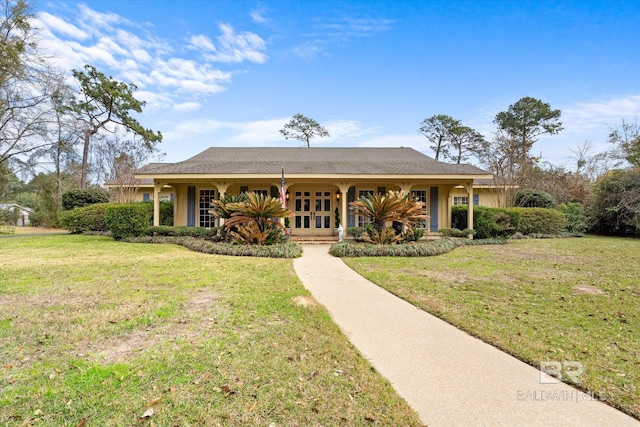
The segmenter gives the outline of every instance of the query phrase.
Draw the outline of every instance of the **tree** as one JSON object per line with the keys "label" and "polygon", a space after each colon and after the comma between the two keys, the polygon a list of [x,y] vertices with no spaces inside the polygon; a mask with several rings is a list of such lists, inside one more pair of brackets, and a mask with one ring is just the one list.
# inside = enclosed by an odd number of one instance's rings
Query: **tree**
{"label": "tree", "polygon": [[98,139],[92,147],[92,156],[98,175],[98,182],[105,181],[112,185],[111,199],[118,203],[129,203],[135,201],[135,197],[139,184],[135,177],[135,170],[148,163],[150,158],[156,151],[154,146],[149,147],[140,137],[127,138],[123,135],[117,134],[113,136]]}
{"label": "tree", "polygon": [[[89,150],[92,137],[100,131],[105,130],[113,132],[120,127],[141,137],[146,145],[151,148],[156,143],[162,140],[161,133],[146,129],[135,119],[130,115],[131,111],[141,113],[145,102],[134,99],[133,92],[138,88],[132,83],[127,84],[106,76],[91,65],[84,65],[85,72],[74,70],[72,72],[80,87],[79,95],[71,103],[69,109],[76,119],[83,123],[83,152],[82,159],[81,188],[85,188],[87,179]],[[115,125],[115,129],[108,128],[109,123]]]}
{"label": "tree", "polygon": [[552,110],[549,104],[535,98],[529,97],[523,97],[514,104],[510,105],[507,111],[498,113],[494,120],[499,130],[505,134],[511,145],[510,149],[514,152],[515,158],[523,162],[529,155],[533,144],[537,141],[537,137],[545,134],[552,135],[559,133],[562,129],[562,123],[559,119],[561,115],[561,110]]}
{"label": "tree", "polygon": [[611,153],[614,158],[626,161],[633,166],[640,166],[640,126],[636,118],[633,122],[626,121],[625,119],[622,119],[621,124],[614,128],[610,128],[609,142],[615,146]]}
{"label": "tree", "polygon": [[30,23],[34,16],[28,4],[24,1],[1,0],[0,7],[3,14],[0,24],[0,163],[11,162],[21,164],[24,160],[23,156],[49,144],[45,137],[49,129],[50,115],[53,110],[51,97],[60,82],[59,73],[50,66],[38,50],[35,31]]}
{"label": "tree", "polygon": [[435,160],[440,160],[440,156],[446,156],[448,153],[448,145],[451,141],[453,137],[455,129],[461,125],[460,121],[452,118],[451,116],[441,114],[429,117],[422,122],[419,131],[421,133],[428,139],[431,144],[429,147],[435,152]]}
{"label": "tree", "polygon": [[316,121],[301,114],[296,114],[279,132],[287,139],[295,139],[306,144],[306,147],[310,147],[310,140],[316,137],[328,137],[330,136],[328,131]]}
{"label": "tree", "polygon": [[601,177],[594,186],[593,201],[589,207],[590,231],[599,234],[611,235],[640,236],[640,167],[626,170],[614,170]]}
{"label": "tree", "polygon": [[459,126],[454,129],[450,145],[451,149],[445,153],[445,157],[457,164],[468,161],[470,155],[478,153],[486,143],[484,136],[472,128],[465,126]]}
{"label": "tree", "polygon": [[446,159],[458,164],[468,160],[469,155],[476,153],[484,142],[484,137],[477,131],[467,126],[463,126],[460,120],[455,119],[450,116],[439,114],[426,119],[422,121],[419,131],[428,139],[431,144],[429,147],[434,151],[436,160]]}

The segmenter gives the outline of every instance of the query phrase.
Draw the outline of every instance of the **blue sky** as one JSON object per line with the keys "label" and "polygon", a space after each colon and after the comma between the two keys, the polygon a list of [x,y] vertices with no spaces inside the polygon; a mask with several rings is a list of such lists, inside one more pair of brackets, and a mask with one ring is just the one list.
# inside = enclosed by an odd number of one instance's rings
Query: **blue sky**
{"label": "blue sky", "polygon": [[318,121],[328,129],[332,137],[312,141],[312,146],[409,146],[432,156],[425,138],[418,131],[422,120],[436,114],[448,114],[491,138],[494,116],[525,95],[538,98],[561,110],[565,129],[559,136],[542,138],[532,149],[545,160],[571,166],[572,149],[588,140],[594,147],[593,153],[607,149],[606,140],[609,128],[624,119],[640,118],[640,1],[326,1],[191,1],[109,0],[76,2],[40,0],[36,7],[42,47],[66,70],[79,69],[87,63],[118,79],[138,85],[137,97],[148,102],[139,120],[146,127],[163,132],[161,148],[169,162],[184,160],[211,146],[300,146],[297,141],[285,140],[278,131],[294,114],[301,113]]}

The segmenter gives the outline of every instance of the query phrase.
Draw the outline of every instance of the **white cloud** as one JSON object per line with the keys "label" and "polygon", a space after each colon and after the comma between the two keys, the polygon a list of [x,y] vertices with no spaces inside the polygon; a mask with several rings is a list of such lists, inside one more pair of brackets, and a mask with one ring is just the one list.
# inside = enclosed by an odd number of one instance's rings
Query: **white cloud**
{"label": "white cloud", "polygon": [[216,48],[210,38],[204,35],[191,36],[190,42],[191,46],[195,48],[207,51],[211,51],[215,52]]}
{"label": "white cloud", "polygon": [[565,131],[579,133],[583,133],[602,128],[608,129],[610,126],[614,126],[624,118],[640,117],[640,95],[629,95],[625,96],[588,102],[584,102],[562,108],[562,118],[565,125]]}
{"label": "white cloud", "polygon": [[174,110],[182,112],[189,112],[198,110],[201,106],[201,104],[197,102],[185,102],[183,103],[174,105]]}
{"label": "white cloud", "polygon": [[77,40],[85,40],[91,36],[88,33],[80,29],[74,25],[46,12],[39,15],[39,20],[42,26],[44,26],[52,32],[67,36]]}
{"label": "white cloud", "polygon": [[255,9],[250,12],[250,16],[254,22],[258,23],[259,24],[268,24],[270,23],[269,19],[265,16],[266,14],[266,10],[263,4],[258,4],[258,5]]}
{"label": "white cloud", "polygon": [[350,140],[361,140],[362,138],[376,133],[379,130],[375,128],[363,128],[358,122],[346,120],[330,120],[322,125],[328,130],[332,141],[341,142],[346,142]]}
{"label": "white cloud", "polygon": [[332,45],[348,43],[357,38],[368,37],[381,32],[390,31],[396,21],[388,19],[360,18],[351,17],[346,17],[330,22],[323,22],[315,26],[312,31],[304,35],[308,40],[294,47],[293,52],[304,59],[309,60],[320,54],[325,52]]}
{"label": "white cloud", "polygon": [[[220,24],[221,35],[217,37],[217,43],[218,47],[213,49],[215,53],[204,53],[204,57],[210,61],[217,62],[233,63],[247,60],[251,62],[260,63],[265,63],[267,58],[264,52],[266,46],[264,41],[257,34],[249,32],[236,33],[231,25],[227,24]],[[197,41],[202,43],[202,39]]]}
{"label": "white cloud", "polygon": [[[56,65],[65,70],[80,69],[86,64],[91,64],[104,73],[117,79],[132,82],[145,91],[150,107],[172,108],[176,111],[192,111],[201,105],[202,98],[224,91],[231,81],[234,70],[222,71],[215,66],[215,62],[236,63],[246,61],[263,63],[267,60],[265,43],[258,35],[250,32],[236,32],[230,24],[219,25],[220,32],[214,41],[206,34],[192,36],[186,53],[183,46],[172,46],[168,41],[160,39],[149,32],[150,24],[132,22],[117,14],[99,12],[81,4],[77,10],[66,15],[56,16],[54,12],[40,14],[35,21],[42,38],[41,47],[54,56]],[[195,50],[203,56],[197,59],[190,50]],[[149,97],[150,92],[158,92],[158,97]]]}

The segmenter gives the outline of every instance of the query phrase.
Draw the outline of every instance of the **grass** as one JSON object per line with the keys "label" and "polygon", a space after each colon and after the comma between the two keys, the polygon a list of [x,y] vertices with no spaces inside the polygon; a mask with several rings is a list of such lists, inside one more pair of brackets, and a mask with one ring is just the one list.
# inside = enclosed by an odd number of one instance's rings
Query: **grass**
{"label": "grass", "polygon": [[423,309],[535,366],[544,361],[575,361],[584,364],[584,370],[577,380],[577,386],[593,392],[611,404],[640,419],[640,287],[638,267],[640,263],[640,240],[597,237],[576,239],[519,240],[506,245],[468,246],[438,257],[426,258],[344,258],[347,264],[380,286]]}
{"label": "grass", "polygon": [[54,235],[0,239],[0,356],[0,425],[78,426],[83,425],[118,426],[128,425],[197,426],[402,425],[420,425],[419,418],[392,388],[348,342],[321,306],[302,307],[293,303],[294,296],[309,296],[294,273],[291,260],[216,256],[197,253],[177,246],[122,243],[102,236]]}

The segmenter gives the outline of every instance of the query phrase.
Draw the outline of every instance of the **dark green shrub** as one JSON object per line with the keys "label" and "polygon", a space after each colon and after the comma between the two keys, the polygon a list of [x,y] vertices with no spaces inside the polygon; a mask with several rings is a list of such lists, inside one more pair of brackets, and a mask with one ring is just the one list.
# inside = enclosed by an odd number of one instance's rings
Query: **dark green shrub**
{"label": "dark green shrub", "polygon": [[466,229],[461,230],[453,228],[444,228],[446,229],[442,229],[438,230],[442,235],[448,237],[465,238],[469,236],[470,235],[474,236],[476,234],[476,230]]}
{"label": "dark green shrub", "polygon": [[20,214],[19,208],[9,208],[7,209],[0,209],[0,224],[5,225],[11,225],[16,226],[19,220]]}
{"label": "dark green shrub", "polygon": [[589,231],[598,234],[628,236],[640,236],[640,167],[635,169],[611,171],[599,179],[594,186],[593,198],[588,210],[589,224]]}
{"label": "dark green shrub", "polygon": [[132,203],[130,204],[110,204],[107,209],[105,215],[105,221],[114,239],[119,240],[125,237],[134,237],[141,236],[147,228],[151,226],[152,218],[152,214],[147,203]]}
{"label": "dark green shrub", "polygon": [[74,234],[89,232],[105,232],[109,230],[105,221],[105,216],[109,203],[99,203],[87,206],[75,208],[71,210],[63,211],[58,212],[58,222],[60,226]]}
{"label": "dark green shrub", "polygon": [[[473,227],[476,239],[503,238],[507,238],[517,231],[520,221],[520,214],[516,211],[512,209],[492,208],[477,206],[473,208]],[[457,205],[452,207],[452,227],[458,229],[467,229],[467,205]]]}
{"label": "dark green shrub", "polygon": [[209,229],[201,227],[184,227],[162,226],[151,226],[144,231],[144,235],[149,236],[187,237],[191,237],[215,241],[220,241],[224,240],[224,235],[222,227],[216,227]]}
{"label": "dark green shrub", "polygon": [[70,190],[62,194],[62,208],[65,210],[70,210],[77,207],[82,207],[99,203],[108,203],[109,201],[108,194],[102,188],[89,188],[85,189],[80,189]]}
{"label": "dark green shrub", "polygon": [[584,206],[579,203],[569,202],[571,203],[563,203],[556,208],[561,212],[562,212],[565,218],[565,226],[563,231],[571,233],[583,233],[587,230],[588,222]]}
{"label": "dark green shrub", "polygon": [[366,227],[348,227],[346,231],[347,235],[349,235],[353,237],[355,241],[361,241],[363,237],[364,236],[365,236],[367,231]]}
{"label": "dark green shrub", "polygon": [[416,242],[418,241],[424,236],[425,230],[421,228],[417,228],[413,227],[411,228],[407,228],[402,234],[402,239],[401,243],[407,243]]}
{"label": "dark green shrub", "polygon": [[521,220],[517,230],[525,235],[537,234],[548,235],[557,235],[563,230],[566,224],[565,218],[563,214],[557,210],[553,209],[535,208],[512,208],[511,210],[519,213]]}
{"label": "dark green shrub", "polygon": [[539,190],[524,189],[517,192],[515,196],[514,205],[518,207],[545,208],[552,209],[556,207],[556,203],[553,197],[549,194],[543,191]]}

